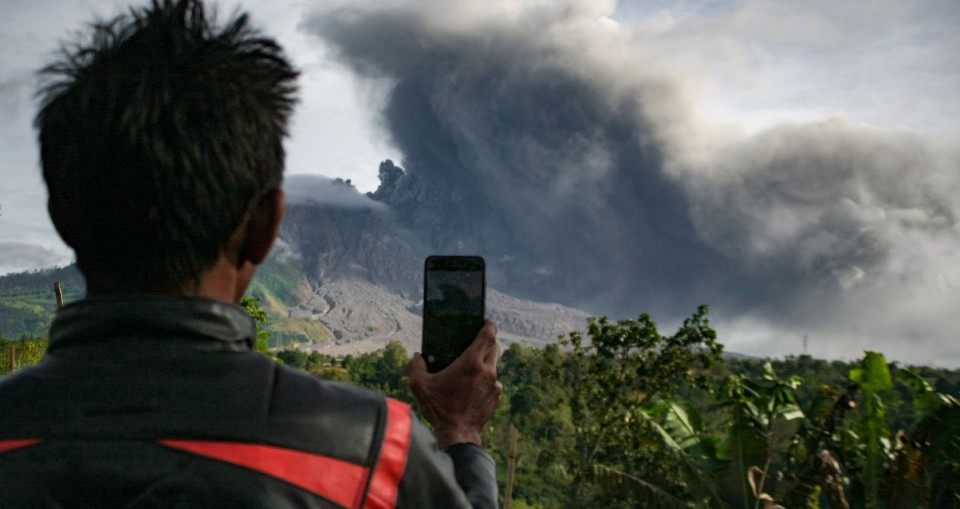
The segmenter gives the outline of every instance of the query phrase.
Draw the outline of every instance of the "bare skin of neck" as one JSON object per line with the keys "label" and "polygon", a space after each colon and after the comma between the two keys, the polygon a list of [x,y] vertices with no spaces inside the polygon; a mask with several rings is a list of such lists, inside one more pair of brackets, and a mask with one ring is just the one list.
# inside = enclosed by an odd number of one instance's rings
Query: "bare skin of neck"
{"label": "bare skin of neck", "polygon": [[196,286],[183,293],[188,296],[199,297],[235,303],[240,302],[253,278],[255,271],[265,260],[277,236],[285,208],[285,197],[282,190],[277,189],[267,194],[251,208],[233,234],[227,246],[220,254],[218,258],[201,276]]}

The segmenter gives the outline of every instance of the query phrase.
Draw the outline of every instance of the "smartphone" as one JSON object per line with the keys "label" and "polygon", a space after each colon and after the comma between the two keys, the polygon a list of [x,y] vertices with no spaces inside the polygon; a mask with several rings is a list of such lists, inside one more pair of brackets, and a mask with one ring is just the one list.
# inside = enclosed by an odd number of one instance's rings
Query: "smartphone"
{"label": "smartphone", "polygon": [[429,372],[437,372],[448,366],[464,351],[475,338],[483,324],[485,309],[485,263],[483,258],[478,256],[430,256],[425,260],[422,351]]}

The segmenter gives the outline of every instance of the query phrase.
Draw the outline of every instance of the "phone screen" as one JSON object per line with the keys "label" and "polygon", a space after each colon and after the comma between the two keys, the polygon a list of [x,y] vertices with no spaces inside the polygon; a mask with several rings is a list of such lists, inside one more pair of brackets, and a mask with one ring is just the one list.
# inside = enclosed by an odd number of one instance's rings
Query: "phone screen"
{"label": "phone screen", "polygon": [[436,372],[448,366],[466,349],[476,336],[483,324],[485,293],[485,268],[483,258],[474,256],[430,256],[425,263],[423,330],[423,354],[430,372]]}

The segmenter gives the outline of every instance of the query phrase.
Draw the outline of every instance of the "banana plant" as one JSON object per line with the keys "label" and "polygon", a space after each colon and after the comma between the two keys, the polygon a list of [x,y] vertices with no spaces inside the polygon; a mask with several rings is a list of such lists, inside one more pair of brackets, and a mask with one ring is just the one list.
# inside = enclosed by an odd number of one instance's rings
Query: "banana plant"
{"label": "banana plant", "polygon": [[[656,399],[633,413],[649,446],[673,456],[681,467],[687,508],[754,509],[784,507],[790,509],[819,509],[824,502],[829,509],[874,508],[889,509],[960,509],[960,402],[956,397],[934,391],[924,379],[905,369],[895,371],[898,379],[912,389],[917,421],[911,433],[900,431],[891,436],[885,421],[884,392],[892,390],[894,377],[882,354],[868,352],[862,362],[850,372],[848,387],[824,386],[804,412],[799,407],[794,396],[801,381],[797,378],[780,379],[768,364],[760,381],[732,374],[716,395],[727,416],[720,438],[706,432],[703,420],[693,406],[665,398]],[[657,501],[656,507],[684,507],[681,497],[614,467],[598,464],[596,473],[616,483],[635,487]]]}
{"label": "banana plant", "polygon": [[639,421],[662,446],[676,458],[682,466],[684,481],[695,507],[713,507],[727,509],[732,509],[736,507],[721,495],[715,479],[712,475],[713,466],[717,461],[717,451],[718,437],[705,434],[703,419],[692,405],[668,399],[661,399],[650,404],[637,413]]}
{"label": "banana plant", "polygon": [[838,386],[824,385],[807,408],[806,415],[801,427],[792,439],[786,467],[783,501],[787,508],[818,508],[821,495],[826,498],[831,509],[851,509],[846,497],[847,473],[838,457],[844,422],[848,414],[856,408],[855,389],[851,388],[845,391]]}
{"label": "banana plant", "polygon": [[703,421],[694,408],[672,400],[662,399],[645,406],[639,417],[658,442],[678,458],[683,466],[684,481],[696,507],[709,507],[755,509],[777,506],[774,498],[765,489],[771,478],[771,466],[784,451],[804,415],[795,401],[794,393],[800,382],[799,378],[780,379],[768,363],[761,381],[756,382],[738,375],[730,375],[720,391],[720,406],[729,410],[723,437],[719,438],[704,433]]}
{"label": "banana plant", "polygon": [[913,391],[913,406],[917,413],[917,422],[911,434],[899,431],[894,442],[893,458],[887,472],[882,494],[887,509],[903,509],[919,507],[960,509],[960,401],[953,396],[936,392],[922,377],[907,369],[900,369],[897,373],[898,378]]}
{"label": "banana plant", "polygon": [[[794,394],[801,383],[800,378],[795,376],[785,379],[778,378],[770,363],[766,363],[762,379],[758,382],[736,375],[730,376],[721,391],[721,408],[727,408],[730,412],[724,439],[720,443],[717,451],[718,467],[714,474],[722,483],[722,492],[726,498],[744,509],[758,509],[763,501],[760,496],[767,492],[767,484],[772,477],[772,467],[786,451],[792,436],[796,433],[804,414],[797,404]],[[755,468],[759,470],[759,478],[754,487],[750,486],[751,477],[756,478],[750,471]]]}
{"label": "banana plant", "polygon": [[879,501],[881,482],[885,467],[892,458],[892,447],[889,431],[886,424],[886,406],[882,398],[882,394],[893,389],[893,382],[886,359],[880,353],[867,351],[860,367],[851,369],[849,377],[862,391],[863,417],[856,430],[861,438],[865,449],[863,470],[861,478],[864,489],[866,508],[871,509],[879,506]]}

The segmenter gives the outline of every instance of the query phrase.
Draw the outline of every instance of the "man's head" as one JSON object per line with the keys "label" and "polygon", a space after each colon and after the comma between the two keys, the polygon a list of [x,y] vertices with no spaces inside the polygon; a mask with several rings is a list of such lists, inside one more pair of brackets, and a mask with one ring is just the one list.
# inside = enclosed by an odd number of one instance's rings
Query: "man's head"
{"label": "man's head", "polygon": [[281,184],[284,156],[282,142],[293,105],[297,73],[286,60],[278,44],[248,27],[246,15],[237,16],[221,27],[214,26],[199,0],[154,0],[150,6],[93,26],[88,40],[64,48],[61,59],[42,70],[41,108],[36,118],[44,177],[49,191],[49,211],[60,235],[74,250],[91,292],[134,291],[179,292],[190,289],[226,249],[239,248],[231,245],[248,212]]}

